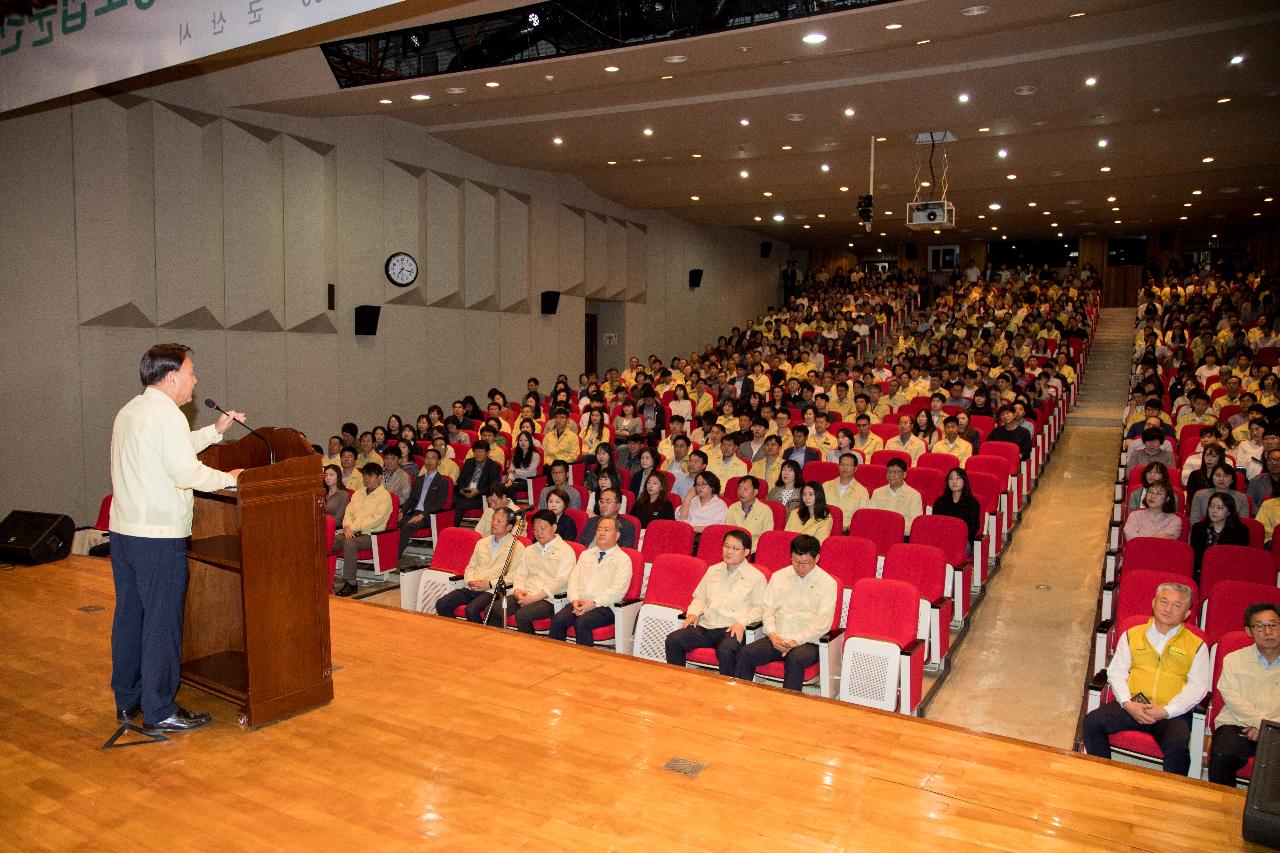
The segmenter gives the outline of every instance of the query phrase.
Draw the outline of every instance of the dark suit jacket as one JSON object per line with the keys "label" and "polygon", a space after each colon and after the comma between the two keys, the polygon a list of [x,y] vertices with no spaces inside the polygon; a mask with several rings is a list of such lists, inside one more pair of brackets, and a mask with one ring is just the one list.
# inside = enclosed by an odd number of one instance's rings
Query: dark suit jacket
{"label": "dark suit jacket", "polygon": [[[501,472],[499,466],[491,459],[486,459],[477,486],[481,496],[491,487],[501,480]],[[455,485],[457,491],[468,487],[475,473],[476,461],[474,457],[465,461],[461,468],[458,479]]]}
{"label": "dark suit jacket", "polygon": [[[448,492],[445,475],[437,472],[432,478],[423,507],[423,512],[428,515],[445,509],[446,496]],[[423,475],[419,475],[416,479],[407,501],[401,507],[404,516],[408,516],[414,512],[422,495],[422,488],[427,478]]]}

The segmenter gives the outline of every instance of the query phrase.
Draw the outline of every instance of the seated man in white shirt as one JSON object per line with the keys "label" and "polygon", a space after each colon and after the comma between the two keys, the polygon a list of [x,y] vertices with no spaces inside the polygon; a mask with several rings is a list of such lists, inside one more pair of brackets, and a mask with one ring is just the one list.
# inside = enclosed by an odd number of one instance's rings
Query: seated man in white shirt
{"label": "seated man in white shirt", "polygon": [[720,675],[731,676],[735,674],[746,627],[761,620],[766,582],[763,574],[746,560],[751,546],[749,536],[739,529],[726,533],[722,550],[722,562],[709,567],[693,593],[692,601],[688,608],[684,627],[669,634],[666,640],[666,661],[673,665],[684,666],[688,652],[701,648],[715,648]]}
{"label": "seated man in white shirt", "polygon": [[961,468],[973,454],[973,448],[970,442],[959,436],[959,419],[954,415],[947,415],[943,421],[943,437],[935,441],[932,451],[936,453],[947,453],[956,457]]}
{"label": "seated man in white shirt", "polygon": [[[549,510],[539,510],[532,515],[531,526],[534,542],[525,547],[520,564],[508,574],[511,593],[507,598],[507,614],[515,617],[516,629],[522,633],[533,634],[535,621],[552,618],[554,611],[553,598],[566,592],[568,579],[576,560],[575,552],[556,532],[556,516]],[[490,624],[500,624],[501,615],[491,615]]]}
{"label": "seated man in white shirt", "polygon": [[783,688],[799,692],[803,685],[805,669],[818,661],[818,640],[830,631],[837,603],[837,582],[816,564],[821,543],[815,538],[804,533],[793,540],[791,546],[792,564],[774,573],[768,583],[764,596],[762,618],[766,636],[745,646],[738,655],[737,679],[752,681],[758,667],[781,660],[784,664]]}
{"label": "seated man in white shirt", "polygon": [[480,623],[493,596],[492,590],[509,558],[508,577],[519,569],[524,549],[511,533],[517,513],[504,507],[495,511],[492,520],[492,533],[477,542],[463,574],[465,585],[440,597],[435,604],[438,615],[452,618],[457,607],[465,605],[465,615],[468,621]]}
{"label": "seated man in white shirt", "polygon": [[1269,602],[1251,604],[1244,613],[1245,630],[1255,643],[1224,656],[1217,688],[1224,701],[1215,722],[1209,757],[1208,781],[1235,788],[1238,773],[1255,754],[1261,721],[1280,719],[1280,642],[1280,608]]}
{"label": "seated man in white shirt", "polygon": [[914,519],[923,514],[922,498],[919,492],[905,483],[905,478],[907,467],[903,460],[894,458],[886,462],[886,485],[877,488],[872,494],[867,506],[871,508],[892,511],[902,515],[905,521],[905,532],[909,536]]}
{"label": "seated man in white shirt", "polygon": [[594,543],[583,551],[570,574],[568,582],[568,603],[552,617],[549,635],[552,639],[565,641],[569,628],[574,628],[577,645],[594,646],[593,629],[613,624],[614,616],[611,606],[620,602],[628,589],[632,578],[633,566],[630,558],[618,545],[620,533],[618,518],[598,516]]}
{"label": "seated man in white shirt", "polygon": [[1137,730],[1153,735],[1163,754],[1163,770],[1185,776],[1190,768],[1189,741],[1192,709],[1206,696],[1211,682],[1208,647],[1200,638],[1182,626],[1191,609],[1191,589],[1184,584],[1168,583],[1158,586],[1152,607],[1153,618],[1122,633],[1106,674],[1114,699],[1085,715],[1083,737],[1085,748],[1089,755],[1110,758],[1109,736],[1122,731]]}
{"label": "seated man in white shirt", "polygon": [[839,461],[839,473],[837,477],[824,483],[823,490],[827,505],[837,507],[841,510],[843,522],[843,531],[847,533],[853,514],[868,504],[870,498],[866,489],[854,478],[858,460],[852,452],[841,454]]}
{"label": "seated man in white shirt", "polygon": [[773,528],[774,518],[772,510],[762,502],[757,499],[761,488],[761,482],[751,474],[740,478],[736,488],[738,500],[729,506],[725,520],[726,524],[744,528],[750,533],[749,553],[754,553],[760,537],[764,532]]}

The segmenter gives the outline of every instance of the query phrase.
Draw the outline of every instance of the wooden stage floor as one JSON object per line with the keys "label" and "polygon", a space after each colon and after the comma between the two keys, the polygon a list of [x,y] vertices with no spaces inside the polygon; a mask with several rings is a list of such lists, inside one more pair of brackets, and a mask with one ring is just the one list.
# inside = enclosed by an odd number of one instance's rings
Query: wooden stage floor
{"label": "wooden stage floor", "polygon": [[[0,634],[10,646],[0,663],[0,848],[385,850],[430,847],[439,849],[722,850],[726,851],[983,849],[1240,850],[1241,793],[1055,750],[628,658],[349,600],[332,601],[335,696],[333,704],[254,732],[240,730],[231,705],[184,687],[180,701],[216,716],[215,726],[162,743],[108,751],[98,749],[114,728],[109,680],[109,639],[113,602],[109,563],[90,557],[0,572]],[[708,765],[695,779],[661,769],[674,756]]]}

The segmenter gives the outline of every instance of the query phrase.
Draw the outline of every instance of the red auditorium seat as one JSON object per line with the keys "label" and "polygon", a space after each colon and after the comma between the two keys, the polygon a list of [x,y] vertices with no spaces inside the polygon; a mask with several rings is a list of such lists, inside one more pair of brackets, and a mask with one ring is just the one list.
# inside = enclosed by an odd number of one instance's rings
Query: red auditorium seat
{"label": "red auditorium seat", "polygon": [[[1225,703],[1219,689],[1219,683],[1224,659],[1228,654],[1253,645],[1253,640],[1242,630],[1236,630],[1224,634],[1218,638],[1213,648],[1213,671],[1209,710],[1205,728],[1199,741],[1192,737],[1191,748],[1193,757],[1205,752],[1203,735],[1213,731],[1217,717]],[[1237,783],[1251,781],[1254,764],[1252,757],[1237,774]]]}
{"label": "red auditorium seat", "polygon": [[853,587],[859,579],[877,577],[878,567],[878,557],[874,543],[864,538],[853,536],[834,536],[827,539],[821,546],[819,565],[826,571],[841,582],[844,592],[841,608],[840,623],[844,624],[847,618],[849,602]]}
{"label": "red auditorium seat", "polygon": [[421,612],[433,613],[436,600],[461,584],[461,578],[476,544],[483,537],[472,528],[450,527],[441,531],[437,540],[430,565],[421,572],[415,609]]}
{"label": "red auditorium seat", "polygon": [[705,561],[709,566],[722,561],[723,557],[722,553],[724,536],[731,530],[740,530],[750,535],[749,531],[734,525],[708,525],[702,532],[698,540],[697,550],[695,556]]}
{"label": "red auditorium seat", "polygon": [[874,543],[882,565],[883,559],[891,546],[903,543],[905,535],[905,520],[903,516],[893,511],[868,508],[856,510],[851,520],[849,534],[867,539]]}
{"label": "red auditorium seat", "polygon": [[957,628],[962,625],[968,613],[968,605],[972,582],[973,567],[968,551],[968,528],[964,521],[952,517],[937,515],[923,515],[913,522],[911,537],[912,544],[931,545],[939,548],[943,553],[950,575],[945,594],[952,598],[955,604],[954,624]]}
{"label": "red auditorium seat", "polygon": [[[614,623],[593,629],[594,643],[599,646],[612,647],[619,654],[631,654],[633,637],[636,621],[641,604],[640,592],[644,574],[644,561],[640,552],[632,548],[620,549],[630,558],[632,565],[632,578],[622,601],[615,603],[610,608],[614,614]],[[576,637],[575,628],[569,627],[567,635],[571,640]]]}
{"label": "red auditorium seat", "polygon": [[927,636],[929,641],[928,664],[933,670],[945,669],[950,646],[950,633],[954,602],[946,595],[948,574],[945,556],[939,547],[912,543],[895,545],[890,548],[883,565],[882,578],[902,581],[912,584],[918,591],[921,604],[921,619],[925,624],[917,636]]}
{"label": "red auditorium seat", "polygon": [[1237,580],[1225,580],[1215,583],[1212,589],[1204,588],[1204,602],[1201,622],[1205,637],[1211,642],[1215,642],[1225,634],[1242,629],[1245,610],[1253,604],[1261,602],[1275,603],[1280,593],[1274,584],[1256,583]]}
{"label": "red auditorium seat", "polygon": [[919,636],[919,593],[912,584],[888,579],[865,578],[856,582],[851,598],[841,656],[839,699],[847,702],[914,715],[921,699],[926,640]]}
{"label": "red auditorium seat", "polygon": [[800,533],[777,530],[770,530],[762,534],[757,544],[757,548],[752,563],[762,569],[767,569],[771,573],[791,564],[790,545]]}
{"label": "red auditorium seat", "polygon": [[637,657],[661,662],[665,660],[665,643],[667,635],[683,626],[684,614],[692,599],[693,592],[707,570],[707,563],[693,556],[668,552],[656,555],[649,573],[649,581],[637,616],[633,653]]}

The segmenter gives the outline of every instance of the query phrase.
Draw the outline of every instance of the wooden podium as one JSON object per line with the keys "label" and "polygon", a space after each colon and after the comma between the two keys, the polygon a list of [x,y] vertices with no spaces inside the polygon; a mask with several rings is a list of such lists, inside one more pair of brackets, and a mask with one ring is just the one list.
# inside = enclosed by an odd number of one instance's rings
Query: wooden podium
{"label": "wooden podium", "polygon": [[252,434],[207,448],[198,456],[205,465],[225,471],[244,467],[237,489],[195,493],[192,535],[187,551],[190,573],[185,609],[182,681],[239,705],[241,724],[257,727],[328,702],[333,698],[327,582],[325,574],[325,523],[320,459],[297,430],[265,427],[258,430],[271,444],[278,462],[270,465],[267,444]]}

